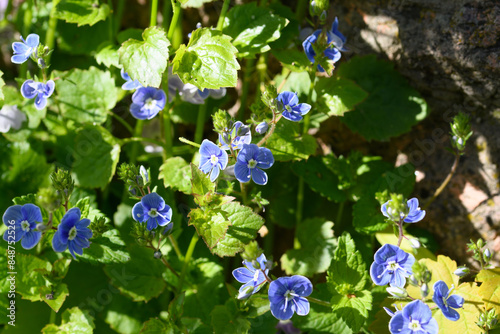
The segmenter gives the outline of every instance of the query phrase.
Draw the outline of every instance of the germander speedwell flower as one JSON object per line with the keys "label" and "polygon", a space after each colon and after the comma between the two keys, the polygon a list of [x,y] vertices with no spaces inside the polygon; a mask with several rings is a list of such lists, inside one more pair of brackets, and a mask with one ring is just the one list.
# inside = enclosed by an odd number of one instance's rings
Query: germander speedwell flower
{"label": "germander speedwell flower", "polygon": [[47,100],[53,93],[55,88],[55,84],[53,80],[48,80],[46,84],[29,79],[25,81],[21,87],[21,92],[22,96],[28,99],[35,98],[35,107],[40,110],[44,108],[47,104]]}
{"label": "germander speedwell flower", "polygon": [[125,72],[123,68],[122,68],[120,73],[122,78],[126,81],[121,87],[122,89],[127,90],[133,90],[142,87],[142,86],[138,80],[132,80],[128,74],[128,73]]}
{"label": "germander speedwell flower", "polygon": [[260,147],[254,144],[244,144],[243,147],[238,154],[234,170],[235,176],[237,180],[244,183],[249,182],[251,178],[256,184],[263,185],[267,184],[268,179],[267,174],[260,169],[269,169],[274,163],[274,158],[270,150],[266,148]]}
{"label": "germander speedwell flower", "polygon": [[297,122],[303,119],[302,115],[303,116],[309,112],[311,108],[310,104],[304,103],[298,103],[299,101],[297,94],[292,92],[283,92],[278,95],[277,99],[276,99],[279,103],[278,107],[282,110],[282,114],[284,118],[293,121]]}
{"label": "germander speedwell flower", "polygon": [[26,115],[17,108],[17,106],[5,105],[0,109],[0,132],[7,133],[12,128],[16,130],[20,129],[23,122],[26,121]]}
{"label": "germander speedwell flower", "polygon": [[430,309],[425,303],[420,300],[415,300],[404,307],[402,311],[396,312],[389,322],[389,329],[392,334],[437,334],[439,329],[437,322],[432,316],[432,313]]}
{"label": "germander speedwell flower", "polygon": [[399,212],[395,212],[390,206],[391,199],[382,205],[381,210],[384,216],[394,221],[398,221],[401,219],[407,223],[415,223],[420,221],[424,218],[426,213],[425,210],[421,210],[419,206],[419,202],[417,198],[413,198],[407,201],[407,212],[406,210]]}
{"label": "germander speedwell flower", "polygon": [[150,231],[160,226],[164,226],[168,224],[172,224],[171,226],[167,226],[167,229],[171,229],[173,227],[173,223],[171,223],[172,211],[169,205],[166,204],[163,198],[156,193],[151,193],[142,197],[141,201],[135,204],[132,210],[133,219],[141,223],[147,222],[147,229]]}
{"label": "germander speedwell flower", "polygon": [[43,221],[41,211],[39,207],[33,204],[27,204],[23,205],[15,205],[8,208],[3,215],[3,222],[6,226],[10,226],[14,225],[14,230],[10,229],[6,230],[3,236],[4,240],[17,242],[21,239],[21,246],[25,249],[30,249],[37,245],[40,240],[42,233],[35,229],[38,223],[42,223]]}
{"label": "germander speedwell flower", "polygon": [[412,274],[412,267],[415,261],[414,256],[405,252],[398,247],[390,244],[385,244],[375,253],[373,262],[370,268],[370,275],[374,284],[382,286],[388,284],[395,287],[403,288],[406,283],[406,278]]}
{"label": "germander speedwell flower", "polygon": [[448,289],[448,287],[444,281],[440,280],[435,283],[433,287],[434,293],[432,299],[441,310],[444,316],[448,319],[453,321],[457,321],[460,317],[459,313],[455,309],[463,307],[464,298],[458,295],[450,295],[454,287],[452,285],[452,289]]}
{"label": "germander speedwell flower", "polygon": [[234,122],[234,124],[230,132],[223,135],[219,134],[219,141],[221,145],[221,148],[225,150],[229,150],[229,142],[231,142],[232,150],[242,149],[244,144],[250,144],[252,139],[251,132],[247,125],[246,127],[241,121]]}
{"label": "germander speedwell flower", "polygon": [[75,260],[76,258],[75,253],[79,255],[83,255],[83,248],[87,248],[91,245],[88,239],[92,238],[93,233],[88,227],[91,221],[87,218],[81,219],[81,213],[80,208],[76,207],[67,211],[67,212],[61,220],[57,230],[54,235],[52,241],[52,246],[55,252],[62,252],[68,249]]}
{"label": "germander speedwell flower", "polygon": [[299,315],[303,316],[308,314],[310,309],[309,301],[305,298],[312,293],[312,283],[305,277],[297,275],[289,277],[281,277],[276,280],[271,282],[269,287],[268,296],[270,303],[270,309],[273,316],[280,320],[287,320],[291,318],[295,312]]}
{"label": "germander speedwell flower", "polygon": [[134,117],[141,120],[149,120],[153,118],[164,108],[166,101],[166,95],[163,90],[152,87],[139,87],[136,91],[132,96],[132,103],[130,107],[130,111],[133,116]]}
{"label": "germander speedwell flower", "polygon": [[25,40],[21,37],[22,42],[14,42],[12,45],[13,51],[13,55],[11,58],[11,62],[17,64],[21,64],[25,62],[36,50],[39,44],[39,36],[36,34],[29,34]]}
{"label": "germander speedwell flower", "polygon": [[259,265],[256,269],[251,261],[244,260],[243,263],[244,267],[236,268],[232,273],[236,280],[241,283],[245,283],[239,289],[238,299],[244,299],[255,293],[259,291],[266,281],[266,278],[263,272],[267,275],[269,271],[266,267],[267,260],[264,254],[261,254],[256,260]]}
{"label": "germander speedwell flower", "polygon": [[228,157],[227,153],[215,144],[210,141],[205,139],[202,143],[199,150],[201,156],[199,168],[202,172],[206,174],[210,173],[210,177],[211,183],[215,181],[219,175],[220,171],[226,169],[228,162]]}

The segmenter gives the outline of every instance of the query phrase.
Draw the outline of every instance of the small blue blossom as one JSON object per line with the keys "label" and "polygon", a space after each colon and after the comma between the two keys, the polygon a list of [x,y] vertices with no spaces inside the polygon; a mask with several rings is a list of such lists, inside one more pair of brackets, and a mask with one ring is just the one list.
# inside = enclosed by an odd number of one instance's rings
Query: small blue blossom
{"label": "small blue blossom", "polygon": [[[239,290],[238,299],[244,299],[258,292],[267,280],[265,274],[266,275],[268,275],[269,269],[266,268],[266,264],[267,260],[264,254],[261,254],[256,260],[260,266],[257,268],[254,267],[252,262],[244,260],[243,263],[244,267],[236,268],[232,273],[235,279],[240,283],[244,283]],[[264,276],[263,270],[265,272]]]}
{"label": "small blue blossom", "polygon": [[[171,207],[165,203],[164,199],[156,193],[153,192],[142,197],[141,201],[135,204],[132,210],[132,215],[133,219],[141,223],[147,222],[147,229],[150,231],[160,226],[164,226],[171,223],[172,211]],[[172,227],[167,226],[167,230]]]}
{"label": "small blue blossom", "polygon": [[297,275],[289,277],[281,277],[276,280],[271,282],[269,286],[268,297],[271,304],[270,307],[271,312],[274,317],[280,320],[287,320],[291,318],[295,312],[299,315],[304,316],[308,314],[310,310],[310,306],[309,302],[305,297],[309,296],[312,292],[312,284],[308,278]]}
{"label": "small blue blossom", "polygon": [[46,84],[29,79],[24,82],[21,87],[21,93],[24,98],[30,99],[35,98],[35,107],[39,110],[43,109],[47,104],[47,100],[53,93],[55,88],[55,84],[53,80],[48,80]]}
{"label": "small blue blossom", "polygon": [[339,50],[344,52],[349,50],[343,46],[346,44],[346,38],[338,29],[338,18],[336,17],[329,31],[327,31],[327,37],[328,43],[331,43]]}
{"label": "small blue blossom", "polygon": [[29,34],[25,40],[21,37],[22,42],[14,42],[12,45],[13,51],[13,55],[11,58],[11,62],[17,64],[21,64],[25,62],[36,50],[39,44],[39,36],[36,34]]}
{"label": "small blue blossom", "polygon": [[220,171],[226,169],[228,162],[228,157],[227,153],[218,146],[212,142],[205,139],[202,143],[199,150],[201,156],[200,161],[199,169],[206,174],[210,173],[210,177],[211,183],[215,181],[219,175]]}
{"label": "small blue blossom", "polygon": [[62,218],[57,230],[54,235],[52,241],[52,246],[55,252],[62,252],[68,249],[75,260],[76,258],[75,253],[79,255],[83,255],[83,248],[87,248],[91,245],[88,239],[92,238],[93,233],[88,227],[91,221],[87,218],[81,219],[81,211],[77,206],[67,211],[68,212]]}
{"label": "small blue blossom", "polygon": [[440,280],[435,283],[433,287],[434,293],[432,299],[436,304],[442,312],[444,316],[448,319],[453,321],[457,321],[460,317],[459,313],[455,309],[463,307],[464,301],[464,297],[457,295],[451,295],[453,288],[454,288],[452,284],[452,289],[448,289],[448,287],[444,281]]}
{"label": "small blue blossom", "polygon": [[262,135],[266,133],[268,129],[268,123],[266,122],[261,122],[256,126],[255,130],[257,133]]}
{"label": "small blue blossom", "polygon": [[407,304],[402,311],[396,312],[389,322],[389,329],[392,334],[437,334],[439,329],[437,322],[432,316],[432,313],[430,309],[425,303],[420,300],[416,300]]}
{"label": "small blue blossom", "polygon": [[407,206],[408,212],[391,212],[390,206],[388,206],[391,201],[391,199],[382,205],[381,210],[384,216],[394,221],[398,221],[401,219],[407,223],[415,223],[420,221],[424,218],[426,213],[425,210],[421,210],[419,206],[419,202],[417,198],[413,198],[407,201]]}
{"label": "small blue blossom", "polygon": [[242,149],[244,144],[250,144],[252,139],[251,132],[247,125],[246,127],[241,121],[234,122],[234,124],[230,132],[224,135],[219,134],[219,143],[221,144],[221,148],[225,150],[229,150],[229,143],[231,142],[232,150],[237,150]]}
{"label": "small blue blossom", "polygon": [[279,94],[276,100],[279,102],[279,108],[281,109],[283,117],[291,121],[297,122],[303,119],[302,115],[303,116],[309,112],[311,108],[310,104],[304,103],[298,103],[299,101],[297,94],[292,92],[283,92]]}
{"label": "small blue blossom", "polygon": [[12,241],[17,242],[21,240],[21,246],[25,249],[30,249],[36,246],[40,240],[42,233],[36,230],[37,223],[43,222],[41,211],[39,207],[33,204],[26,204],[24,205],[15,205],[8,208],[3,215],[3,222],[7,227],[14,225],[14,230],[8,228],[4,233],[3,237],[6,242]]}
{"label": "small blue blossom", "polygon": [[370,268],[370,275],[374,284],[381,286],[388,284],[394,287],[398,287],[403,288],[406,283],[406,278],[412,274],[412,267],[415,261],[414,256],[405,252],[398,247],[390,244],[385,244],[375,253],[373,262]]}
{"label": "small blue blossom", "polygon": [[153,118],[165,107],[166,99],[166,95],[163,90],[152,87],[139,87],[136,91],[132,96],[132,103],[130,109],[130,111],[135,119],[145,120],[149,120]]}
{"label": "small blue blossom", "polygon": [[274,163],[274,158],[270,150],[266,148],[260,147],[254,144],[244,144],[242,149],[238,153],[237,159],[234,170],[235,176],[237,180],[244,183],[249,182],[251,178],[256,184],[263,185],[267,184],[268,179],[267,174],[260,169],[269,169]]}
{"label": "small blue blossom", "polygon": [[19,130],[23,122],[26,121],[26,115],[17,108],[17,106],[8,105],[4,105],[0,110],[0,133],[7,133],[11,129]]}
{"label": "small blue blossom", "polygon": [[121,87],[124,90],[132,90],[140,88],[142,86],[138,80],[132,80],[128,74],[128,73],[125,72],[123,68],[122,68],[120,73],[122,78],[126,81]]}

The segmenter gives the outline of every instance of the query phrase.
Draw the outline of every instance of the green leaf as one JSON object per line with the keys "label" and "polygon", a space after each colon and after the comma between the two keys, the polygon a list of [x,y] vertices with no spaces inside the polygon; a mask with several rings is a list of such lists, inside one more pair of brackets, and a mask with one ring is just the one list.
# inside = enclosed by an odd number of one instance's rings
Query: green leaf
{"label": "green leaf", "polygon": [[364,289],[369,280],[367,270],[361,254],[356,248],[353,240],[347,232],[345,232],[338,240],[338,245],[336,251],[335,249],[334,257],[328,270],[328,274],[327,281],[332,290],[344,296],[349,295]]}
{"label": "green leaf", "polygon": [[142,35],[144,41],[139,41],[134,39],[130,39],[124,42],[118,51],[120,64],[123,65],[124,71],[127,72],[132,79],[137,80],[144,86],[159,87],[161,83],[163,74],[166,68],[169,55],[168,47],[170,43],[162,29],[154,27],[150,27],[145,29]]}
{"label": "green leaf", "polygon": [[4,98],[3,89],[3,85],[4,87],[5,83],[2,77],[4,73],[0,70],[0,100],[3,100]]}
{"label": "green leaf", "polygon": [[236,302],[230,299],[226,305],[219,305],[215,307],[211,314],[212,318],[212,322],[211,323],[215,334],[220,334],[247,333],[250,329],[250,322],[243,317],[238,315],[236,307],[232,307],[231,302]]}
{"label": "green leaf", "polygon": [[201,204],[196,200],[199,198],[210,192],[215,192],[215,184],[211,182],[208,174],[204,174],[197,166],[191,163],[190,165],[191,171],[191,191],[194,196],[195,194],[195,200],[201,207]]}
{"label": "green leaf", "polygon": [[243,57],[254,57],[256,53],[263,53],[270,50],[269,43],[280,38],[280,32],[288,23],[286,19],[274,14],[272,11],[264,7],[258,7],[256,2],[252,2],[247,4],[233,7],[227,14],[224,21],[223,32],[233,38],[231,42],[239,51],[238,56]]}
{"label": "green leaf", "polygon": [[140,332],[140,334],[175,334],[176,332],[173,327],[171,323],[170,322],[168,327],[164,322],[156,318],[153,318],[144,323],[144,324]]}
{"label": "green leaf", "polygon": [[336,242],[333,231],[333,223],[321,218],[311,218],[303,221],[298,224],[296,228],[295,235],[301,247],[295,249],[289,250],[281,257],[281,264],[287,275],[296,275],[311,276],[316,273],[321,273],[327,271],[333,256],[333,252]]}
{"label": "green leaf", "polygon": [[290,49],[276,50],[272,49],[271,52],[276,59],[285,67],[294,72],[306,72],[311,64],[305,53],[303,51],[295,49]]}
{"label": "green leaf", "polygon": [[170,187],[175,190],[180,191],[186,194],[191,194],[191,181],[192,173],[190,165],[181,157],[175,157],[167,159],[160,168],[159,179],[163,179],[165,188]]}
{"label": "green leaf", "polygon": [[17,273],[16,278],[16,292],[20,294],[25,299],[33,301],[39,301],[44,299],[40,294],[40,288],[47,286],[47,282],[41,272],[50,272],[52,268],[51,264],[47,260],[43,260],[33,255],[26,255],[17,253],[16,256],[16,264],[15,268]]}
{"label": "green leaf", "polygon": [[74,69],[67,72],[61,72],[55,71],[55,76],[62,78],[56,81],[56,88],[59,103],[63,117],[74,120],[79,123],[83,123],[87,122],[101,124],[107,119],[107,111],[113,109],[116,103],[115,83],[109,72],[102,71],[94,67],[90,67],[89,70]]}
{"label": "green leaf", "polygon": [[333,171],[329,169],[325,163],[325,158],[312,156],[307,161],[303,160],[298,162],[294,162],[291,166],[292,171],[303,178],[312,190],[317,192],[331,201],[342,202],[347,199],[345,192],[339,189],[339,181],[337,176]]}
{"label": "green leaf", "polygon": [[392,64],[386,61],[378,60],[375,55],[359,57],[353,57],[349,62],[340,64],[337,74],[340,78],[352,80],[365,91],[369,94],[365,100],[357,105],[353,111],[345,114],[342,120],[351,130],[361,134],[366,140],[385,140],[402,134],[410,130],[412,126],[425,118],[428,114],[427,105],[416,90],[410,87],[406,80],[394,69]]}
{"label": "green leaf", "polygon": [[75,150],[73,154],[74,161],[72,167],[75,174],[77,183],[82,187],[103,188],[109,183],[115,173],[117,163],[118,163],[120,152],[120,146],[117,141],[106,129],[89,125],[80,130],[78,134],[75,138]]}
{"label": "green leaf", "polygon": [[364,325],[368,317],[368,313],[372,306],[372,296],[369,290],[362,290],[350,295],[346,295],[334,294],[331,300],[333,313],[339,318],[345,321],[345,322],[353,332],[358,332]]}
{"label": "green leaf", "polygon": [[496,309],[496,314],[500,314],[500,277],[497,277],[486,280],[484,280],[479,288],[478,294],[484,302],[485,309],[488,310],[492,308]]}
{"label": "green leaf", "polygon": [[[457,265],[455,261],[451,260],[448,256],[438,255],[437,260],[428,259],[426,258],[419,260],[419,262],[425,264],[431,273],[432,275],[431,280],[428,284],[429,290],[429,295],[432,296],[434,292],[433,287],[435,282],[439,280],[444,281],[449,288],[453,284],[456,288],[459,284],[459,277],[453,274],[456,269],[457,269]],[[406,288],[410,296],[420,298],[420,288],[410,285]]]}
{"label": "green leaf", "polygon": [[320,78],[315,85],[315,89],[317,93],[317,110],[330,116],[343,116],[345,112],[353,110],[355,106],[364,100],[368,95],[368,93],[352,81],[347,79],[337,77],[335,78]]}
{"label": "green leaf", "polygon": [[193,225],[196,229],[197,233],[201,236],[207,245],[211,251],[216,245],[226,234],[228,227],[232,224],[227,220],[225,219],[223,215],[219,210],[215,211],[216,210],[205,211],[199,208],[197,209],[192,209],[188,216],[190,217],[188,225]]}
{"label": "green leaf", "polygon": [[121,264],[109,264],[104,267],[105,274],[112,280],[112,284],[119,289],[122,294],[130,298],[134,301],[148,301],[162,293],[165,288],[166,283],[162,275],[166,268],[161,261],[154,259],[152,250],[141,247],[137,245],[131,245],[129,250],[131,258],[128,262]]}
{"label": "green leaf", "polygon": [[278,123],[274,132],[268,140],[266,146],[271,150],[276,161],[285,161],[307,159],[308,157],[316,152],[317,144],[315,138],[308,134],[301,135],[300,126],[298,123],[289,121],[284,119]]}
{"label": "green leaf", "polygon": [[237,253],[243,250],[244,246],[255,239],[257,233],[264,223],[262,217],[255,213],[250,207],[243,206],[236,202],[231,202],[233,203],[224,204],[221,208],[227,219],[231,224],[228,228],[225,237],[217,243],[217,244],[212,250],[213,253],[222,257],[225,256],[233,256]]}
{"label": "green leaf", "polygon": [[[39,292],[42,297],[44,302],[48,305],[56,312],[58,312],[69,294],[69,292],[66,284],[62,283],[57,285],[56,290],[52,287],[40,287]],[[47,294],[52,294],[54,298],[52,299],[46,299]]]}
{"label": "green leaf", "polygon": [[221,33],[220,31],[207,28],[202,28],[194,31],[187,46],[181,45],[176,52],[176,56],[173,60],[173,73],[178,75],[184,83],[189,83],[194,85],[201,90],[205,88],[216,89],[223,87],[235,87],[237,83],[237,71],[240,67],[236,59],[235,53],[238,51],[230,42],[230,37]]}
{"label": "green leaf", "polygon": [[94,55],[96,61],[99,65],[103,65],[109,68],[112,66],[119,68],[123,67],[119,64],[118,46],[108,41],[103,43],[99,46],[97,51]]}
{"label": "green leaf", "polygon": [[69,23],[77,23],[78,26],[87,25],[91,26],[98,22],[106,19],[110,12],[110,7],[106,4],[99,4],[99,0],[58,0],[54,5],[56,6],[53,16]]}
{"label": "green leaf", "polygon": [[127,250],[124,242],[120,236],[118,230],[113,229],[104,233],[100,236],[92,239],[91,247],[84,250],[83,255],[79,257],[83,260],[94,264],[99,263],[107,264],[116,263],[124,263],[130,260],[130,255]]}
{"label": "green leaf", "polygon": [[92,334],[95,327],[92,317],[85,311],[80,310],[78,307],[73,307],[73,308],[65,310],[62,316],[61,326],[57,326],[53,324],[49,324],[42,329],[42,334]]}

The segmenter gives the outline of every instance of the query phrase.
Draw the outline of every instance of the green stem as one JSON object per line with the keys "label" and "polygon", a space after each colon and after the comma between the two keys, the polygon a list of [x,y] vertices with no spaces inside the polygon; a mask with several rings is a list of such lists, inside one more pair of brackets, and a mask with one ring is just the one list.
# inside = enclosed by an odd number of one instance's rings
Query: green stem
{"label": "green stem", "polygon": [[445,179],[439,187],[434,193],[432,197],[427,201],[423,208],[424,211],[441,193],[445,188],[450,181],[456,171],[457,168],[459,163],[460,157],[459,153],[454,153],[456,154],[454,163],[449,173]]}
{"label": "green stem", "polygon": [[179,141],[181,141],[182,142],[198,148],[202,145],[199,144],[194,142],[187,139],[183,137],[179,137]]}
{"label": "green stem", "polygon": [[114,34],[116,35],[120,29],[121,25],[121,23],[124,11],[125,4],[125,0],[118,0],[118,4],[115,17],[116,19],[114,23]]}
{"label": "green stem", "polygon": [[[54,47],[55,41],[55,34],[58,20],[55,16],[56,10],[56,4],[59,0],[53,0],[52,3],[52,7],[50,13],[47,32],[46,33],[45,44],[51,51]],[[51,54],[50,54],[46,57],[46,62],[48,66],[50,64],[50,60]]]}
{"label": "green stem", "polygon": [[341,223],[343,211],[345,203],[346,202],[341,202],[338,207],[337,217],[336,218],[335,225],[337,226],[341,226]]}
{"label": "green stem", "polygon": [[242,201],[244,205],[247,205],[247,191],[244,183],[240,182],[240,187],[241,191]]}
{"label": "green stem", "polygon": [[170,109],[165,108],[162,112],[163,122],[163,128],[164,142],[165,158],[167,159],[173,156],[173,152],[172,147],[173,147],[172,132],[172,126],[171,122]]}
{"label": "green stem", "polygon": [[131,125],[127,123],[124,119],[113,112],[111,111],[106,112],[111,116],[118,120],[129,132],[131,134],[135,133],[134,132],[134,130]]}
{"label": "green stem", "polygon": [[324,301],[311,297],[304,297],[309,301],[323,306],[330,307],[331,307],[331,304],[328,302]]}
{"label": "green stem", "polygon": [[56,313],[52,308],[51,311],[49,320],[49,324],[55,324],[56,318]]}
{"label": "green stem", "polygon": [[404,234],[403,233],[403,222],[401,218],[399,222],[400,223],[397,223],[399,231],[398,243],[397,246],[400,247],[400,245],[401,245]]}
{"label": "green stem", "polygon": [[184,260],[184,262],[179,281],[178,291],[182,291],[182,288],[187,270],[189,266],[189,263],[195,248],[197,242],[199,238],[199,237],[196,231],[195,231],[188,247]]}
{"label": "green stem", "polygon": [[302,21],[308,11],[307,9],[309,1],[307,0],[299,0],[299,1],[296,8],[296,15],[297,19],[299,22],[300,25]]}
{"label": "green stem", "polygon": [[199,110],[198,114],[197,119],[195,134],[195,140],[193,140],[197,143],[201,143],[203,138],[203,134],[204,128],[207,109],[207,105],[204,103],[199,106]]}
{"label": "green stem", "polygon": [[222,31],[223,26],[226,14],[228,10],[230,0],[224,0],[223,6],[218,20],[216,29],[220,31]]}
{"label": "green stem", "polygon": [[173,15],[172,19],[170,23],[169,29],[167,34],[167,38],[171,41],[175,31],[181,10],[181,3],[177,1],[173,7]]}
{"label": "green stem", "polygon": [[110,43],[114,41],[114,32],[113,13],[113,5],[112,0],[107,0],[109,8],[110,8],[110,12],[107,22],[108,20],[108,31]]}
{"label": "green stem", "polygon": [[179,259],[183,259],[183,256],[181,252],[177,242],[174,237],[170,234],[168,237],[173,247],[176,254]]}
{"label": "green stem", "polygon": [[156,26],[157,22],[158,3],[158,0],[152,0],[151,10],[150,23],[150,27]]}
{"label": "green stem", "polygon": [[[144,124],[144,121],[142,120],[137,120],[137,122],[133,134],[134,132],[134,137],[141,137]],[[131,155],[130,157],[130,161],[133,165],[136,161],[139,148],[140,145],[138,144],[132,147]]]}
{"label": "green stem", "polygon": [[120,140],[120,141],[122,145],[133,142],[143,142],[143,141],[155,144],[159,146],[163,146],[163,143],[160,141],[154,139],[142,137],[130,137],[128,138],[124,138]]}
{"label": "green stem", "polygon": [[245,109],[247,104],[247,100],[249,91],[249,87],[251,76],[253,70],[255,59],[251,58],[246,60],[244,72],[244,77],[243,81],[242,94],[240,100],[240,108],[237,115],[239,120],[243,120]]}
{"label": "green stem", "polygon": [[296,223],[298,224],[302,221],[303,211],[304,188],[304,181],[303,177],[300,177],[299,179],[297,195],[297,200],[296,219]]}
{"label": "green stem", "polygon": [[163,9],[162,13],[163,17],[163,23],[162,21],[163,27],[166,31],[167,31],[169,27],[169,23],[171,18],[171,14],[172,6],[171,2],[167,0],[165,0],[163,4]]}
{"label": "green stem", "polygon": [[[23,32],[23,36],[25,39],[30,32],[32,19],[33,16],[32,13],[32,9],[33,5],[32,0],[28,0],[28,4],[25,13],[24,11],[23,22],[24,27]],[[27,78],[28,64],[28,62],[24,62],[20,67],[20,76],[23,78]],[[7,12],[5,12],[5,16],[7,16]]]}

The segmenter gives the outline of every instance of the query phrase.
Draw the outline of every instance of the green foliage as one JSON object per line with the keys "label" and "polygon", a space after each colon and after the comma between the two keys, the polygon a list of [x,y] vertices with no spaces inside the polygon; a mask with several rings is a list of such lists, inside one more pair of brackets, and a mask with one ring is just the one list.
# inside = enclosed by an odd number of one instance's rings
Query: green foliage
{"label": "green foliage", "polygon": [[0,101],[4,99],[3,88],[3,87],[5,84],[5,83],[2,77],[4,74],[0,69]]}
{"label": "green foliage", "polygon": [[190,83],[202,90],[205,88],[218,89],[222,87],[232,87],[236,86],[237,80],[237,71],[240,67],[236,59],[235,53],[238,51],[230,42],[230,37],[222,34],[221,32],[207,28],[202,28],[194,31],[187,46],[181,45],[176,52],[176,56],[173,60],[173,73],[178,75],[184,83]]}
{"label": "green foliage", "polygon": [[106,4],[99,4],[99,1],[95,0],[59,0],[54,3],[55,7],[54,16],[69,23],[75,23],[79,26],[86,25],[92,26],[98,22],[106,19],[110,12],[110,7]]}
{"label": "green foliage", "polygon": [[220,210],[208,211],[208,212],[199,208],[197,209],[192,209],[189,214],[190,220],[188,224],[193,225],[196,229],[197,233],[201,236],[211,251],[214,248],[220,240],[224,238],[228,228],[231,223],[227,220],[224,217]]}
{"label": "green foliage", "polygon": [[294,49],[276,50],[272,49],[271,52],[276,59],[285,67],[290,70],[294,72],[303,72],[307,71],[311,63],[303,51]]}
{"label": "green foliage", "polygon": [[211,314],[212,316],[212,321],[211,323],[214,329],[214,334],[246,333],[250,330],[250,324],[248,320],[240,315],[238,313],[235,300],[230,300],[224,305],[220,305],[215,307]]}
{"label": "green foliage", "polygon": [[120,263],[124,263],[130,260],[130,253],[126,250],[124,242],[120,236],[118,230],[113,229],[103,233],[101,236],[92,239],[92,246],[85,250],[83,254],[80,258],[91,263],[97,264],[98,263],[109,264]]}
{"label": "green foliage", "polygon": [[59,326],[52,324],[45,326],[42,331],[43,334],[70,334],[68,333],[77,334],[92,334],[95,327],[93,317],[86,312],[81,310],[77,307],[73,307],[73,308],[65,310],[62,316],[61,325]]}
{"label": "green foliage", "polygon": [[138,80],[144,86],[159,87],[161,83],[163,74],[166,68],[169,54],[169,47],[170,43],[166,36],[165,32],[161,29],[154,27],[150,27],[145,29],[142,35],[143,41],[132,39],[125,41],[118,50],[119,58],[119,62],[133,80]]}
{"label": "green foliage", "polygon": [[287,20],[275,14],[270,10],[264,7],[258,6],[256,2],[252,2],[241,6],[235,6],[227,13],[224,23],[223,32],[233,38],[232,43],[238,50],[238,57],[254,57],[256,53],[263,53],[270,50],[268,43],[278,39],[280,36],[280,31],[287,25]]}
{"label": "green foliage", "polygon": [[174,157],[166,160],[162,165],[160,169],[159,179],[163,179],[164,185],[166,188],[170,187],[174,190],[180,191],[186,194],[191,194],[191,178],[192,174],[191,167],[183,158],[179,157]]}
{"label": "green foliage", "polygon": [[301,134],[299,124],[286,120],[279,121],[274,132],[265,145],[271,150],[276,161],[285,161],[306,159],[311,155],[315,153],[317,147],[316,140],[310,134]]}
{"label": "green foliage", "polygon": [[338,78],[323,78],[319,79],[314,88],[318,95],[317,102],[317,107],[318,111],[326,114],[329,116],[342,116],[347,112],[353,110],[355,106],[367,98],[368,93],[352,81],[344,78],[336,77]]}
{"label": "green foliage", "polygon": [[108,41],[101,43],[98,48],[94,55],[97,63],[101,65],[104,65],[109,68],[112,66],[119,68],[123,67],[119,64],[119,56],[118,51],[119,47]]}

